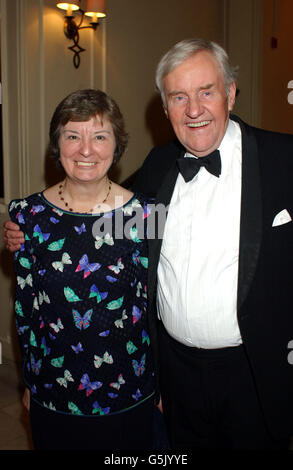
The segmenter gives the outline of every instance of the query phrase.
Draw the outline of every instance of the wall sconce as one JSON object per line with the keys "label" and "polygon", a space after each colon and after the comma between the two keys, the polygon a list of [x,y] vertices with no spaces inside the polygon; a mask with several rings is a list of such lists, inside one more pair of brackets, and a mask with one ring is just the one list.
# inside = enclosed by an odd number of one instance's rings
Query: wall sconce
{"label": "wall sconce", "polygon": [[[106,16],[105,5],[105,0],[86,0],[86,11],[82,10],[79,5],[80,1],[70,3],[64,2],[59,2],[55,5],[61,9],[66,10],[64,25],[64,33],[67,38],[73,41],[73,46],[67,47],[74,53],[73,60],[74,68],[78,68],[80,64],[80,58],[79,54],[86,50],[79,45],[79,30],[84,29],[91,29],[96,30],[99,24],[98,19]],[[85,15],[91,18],[90,24],[86,26],[82,26]],[[79,23],[77,24],[73,15],[74,10],[81,15]]]}

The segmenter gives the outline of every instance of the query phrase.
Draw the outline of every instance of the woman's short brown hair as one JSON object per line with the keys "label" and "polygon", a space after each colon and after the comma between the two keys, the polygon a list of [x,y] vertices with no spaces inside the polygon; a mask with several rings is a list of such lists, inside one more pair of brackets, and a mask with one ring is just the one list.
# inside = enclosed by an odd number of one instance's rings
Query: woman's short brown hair
{"label": "woman's short brown hair", "polygon": [[50,125],[49,136],[50,140],[48,148],[48,154],[55,160],[59,160],[60,155],[59,140],[61,128],[66,125],[69,121],[78,122],[89,121],[92,117],[99,116],[101,120],[106,117],[110,122],[112,126],[116,143],[114,154],[113,163],[117,163],[123,154],[127,146],[128,140],[128,135],[125,130],[125,125],[123,116],[116,102],[108,95],[100,90],[87,89],[83,90],[78,90],[70,94],[64,99],[59,104],[56,108],[52,117]]}

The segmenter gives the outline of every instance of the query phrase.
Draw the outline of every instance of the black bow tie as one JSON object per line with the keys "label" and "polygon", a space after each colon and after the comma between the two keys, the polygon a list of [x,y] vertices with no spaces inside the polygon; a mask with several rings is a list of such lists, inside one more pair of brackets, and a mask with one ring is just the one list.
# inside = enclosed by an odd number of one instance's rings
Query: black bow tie
{"label": "black bow tie", "polygon": [[191,181],[198,172],[201,166],[203,166],[212,174],[218,177],[221,173],[221,160],[219,151],[216,150],[204,157],[195,158],[191,157],[185,157],[177,159],[177,163],[179,170],[183,177],[186,183],[187,182]]}

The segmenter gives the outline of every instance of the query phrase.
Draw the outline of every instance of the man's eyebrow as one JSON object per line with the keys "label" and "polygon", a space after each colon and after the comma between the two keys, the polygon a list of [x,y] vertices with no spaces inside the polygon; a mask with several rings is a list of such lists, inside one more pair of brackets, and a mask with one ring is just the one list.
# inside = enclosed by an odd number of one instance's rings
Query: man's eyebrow
{"label": "man's eyebrow", "polygon": [[209,83],[205,85],[200,87],[199,89],[202,90],[204,90],[212,88],[214,85],[213,83]]}
{"label": "man's eyebrow", "polygon": [[178,91],[180,90],[176,91],[178,90],[173,90],[169,92],[168,91],[167,96],[172,96],[180,94],[187,94],[183,91]]}
{"label": "man's eyebrow", "polygon": [[[186,94],[186,92],[185,91],[177,90],[172,90],[168,92],[167,91],[167,96],[174,96],[180,94]],[[200,91],[210,89],[214,87],[214,83],[208,83],[200,87],[199,88]]]}

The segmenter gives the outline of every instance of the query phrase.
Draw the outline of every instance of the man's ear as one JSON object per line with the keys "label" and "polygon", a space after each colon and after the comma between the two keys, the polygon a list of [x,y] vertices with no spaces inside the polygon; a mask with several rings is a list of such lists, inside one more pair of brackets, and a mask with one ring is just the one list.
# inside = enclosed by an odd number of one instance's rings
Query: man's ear
{"label": "man's ear", "polygon": [[236,93],[236,84],[234,81],[230,86],[229,90],[228,99],[228,110],[231,111],[232,111],[235,103]]}
{"label": "man's ear", "polygon": [[166,106],[164,105],[163,104],[163,109],[165,114],[167,118],[168,119],[169,119],[168,110]]}

